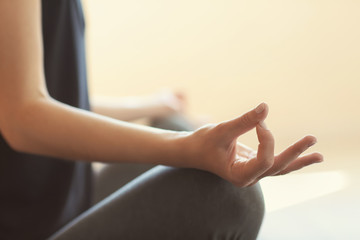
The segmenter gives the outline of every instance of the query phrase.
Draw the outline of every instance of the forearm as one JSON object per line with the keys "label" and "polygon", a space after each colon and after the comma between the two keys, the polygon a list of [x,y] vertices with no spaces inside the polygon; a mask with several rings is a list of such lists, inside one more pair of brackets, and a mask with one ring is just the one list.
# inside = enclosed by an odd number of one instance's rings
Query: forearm
{"label": "forearm", "polygon": [[93,112],[102,115],[110,117],[116,119],[124,121],[131,121],[143,118],[152,118],[160,116],[164,113],[167,109],[160,104],[156,102],[150,97],[127,97],[129,98],[114,99],[113,101],[107,100],[91,99],[91,108]]}
{"label": "forearm", "polygon": [[62,158],[75,160],[114,162],[135,162],[172,165],[177,167],[181,158],[181,151],[182,133],[178,133],[136,125],[119,121],[86,111],[81,110],[68,106],[47,98],[40,98],[35,101],[30,101],[25,105],[16,110],[11,116],[11,123],[7,124],[5,137],[7,136],[10,143],[15,149],[25,152]]}
{"label": "forearm", "polygon": [[41,20],[41,0],[33,1],[22,0],[12,1],[0,1],[0,68],[0,130],[3,137],[14,149],[24,152],[76,160],[116,162],[145,162],[175,165],[176,160],[181,152],[177,149],[179,145],[180,133],[154,129],[130,124],[118,121],[89,112],[73,108],[55,101],[48,96],[45,82]]}

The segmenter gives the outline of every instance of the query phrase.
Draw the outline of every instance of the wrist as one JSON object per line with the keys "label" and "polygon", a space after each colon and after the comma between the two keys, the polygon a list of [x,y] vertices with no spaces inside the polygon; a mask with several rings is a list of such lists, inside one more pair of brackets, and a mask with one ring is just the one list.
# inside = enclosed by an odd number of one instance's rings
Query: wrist
{"label": "wrist", "polygon": [[191,143],[191,138],[192,132],[183,131],[177,132],[179,131],[174,131],[169,134],[166,141],[166,146],[164,149],[171,155],[164,154],[169,156],[165,159],[165,164],[170,166],[186,168],[193,167],[192,164],[194,157],[194,148]]}

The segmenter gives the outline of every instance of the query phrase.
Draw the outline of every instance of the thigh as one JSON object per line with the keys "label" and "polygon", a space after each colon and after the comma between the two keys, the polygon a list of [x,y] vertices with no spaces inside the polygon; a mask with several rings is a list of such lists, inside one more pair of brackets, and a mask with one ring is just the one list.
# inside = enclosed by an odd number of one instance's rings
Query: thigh
{"label": "thigh", "polygon": [[264,212],[263,198],[258,185],[246,188],[238,188],[211,173],[192,169],[182,169],[159,166],[152,169],[129,183],[75,219],[53,236],[53,239],[245,239],[249,240],[255,239],[260,227]]}
{"label": "thigh", "polygon": [[173,114],[173,115],[166,117],[153,119],[150,123],[150,126],[158,128],[176,131],[191,131],[195,129],[195,128],[194,124],[181,114]]}
{"label": "thigh", "polygon": [[150,169],[154,167],[154,165],[148,164],[123,163],[122,163],[120,164],[104,164],[99,171],[94,171],[93,197],[93,203],[96,204],[137,177]]}

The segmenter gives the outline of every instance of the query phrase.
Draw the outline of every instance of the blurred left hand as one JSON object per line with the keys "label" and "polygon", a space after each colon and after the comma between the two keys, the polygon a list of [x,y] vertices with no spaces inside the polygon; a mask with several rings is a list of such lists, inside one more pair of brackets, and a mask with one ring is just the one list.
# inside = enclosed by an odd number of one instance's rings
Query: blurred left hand
{"label": "blurred left hand", "polygon": [[155,105],[157,110],[155,118],[167,117],[173,114],[182,114],[185,112],[186,98],[184,93],[170,90],[164,90],[154,95],[153,94],[151,102]]}

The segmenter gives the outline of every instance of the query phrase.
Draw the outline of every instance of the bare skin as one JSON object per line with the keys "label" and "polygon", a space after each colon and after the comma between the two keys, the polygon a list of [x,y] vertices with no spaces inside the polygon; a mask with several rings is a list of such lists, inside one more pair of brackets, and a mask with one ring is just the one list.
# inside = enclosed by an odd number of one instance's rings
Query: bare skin
{"label": "bare skin", "polygon": [[143,118],[153,119],[166,117],[175,114],[180,114],[185,115],[185,95],[182,93],[169,90],[163,90],[163,91],[147,96],[139,96],[127,97],[110,101],[96,99],[92,99],[91,104],[92,111],[96,113],[120,120],[125,121],[131,121]]}
{"label": "bare skin", "polygon": [[[277,156],[274,155],[274,139],[270,131],[264,127],[264,121],[267,116],[269,108],[264,102],[256,108],[233,120],[205,126],[193,132],[176,132],[157,129],[124,122],[95,113],[77,109],[56,101],[50,97],[47,91],[44,77],[42,39],[41,32],[41,0],[0,0],[0,84],[0,132],[12,148],[18,151],[75,160],[87,161],[148,163],[201,169],[214,173],[240,187],[252,185],[263,177],[289,173],[314,163],[321,162],[323,158],[321,154],[313,153],[302,157],[298,156],[317,140],[312,136],[307,136],[289,147]],[[255,127],[259,142],[258,151],[256,152],[237,142],[237,138]],[[107,115],[115,114],[111,109]]]}

